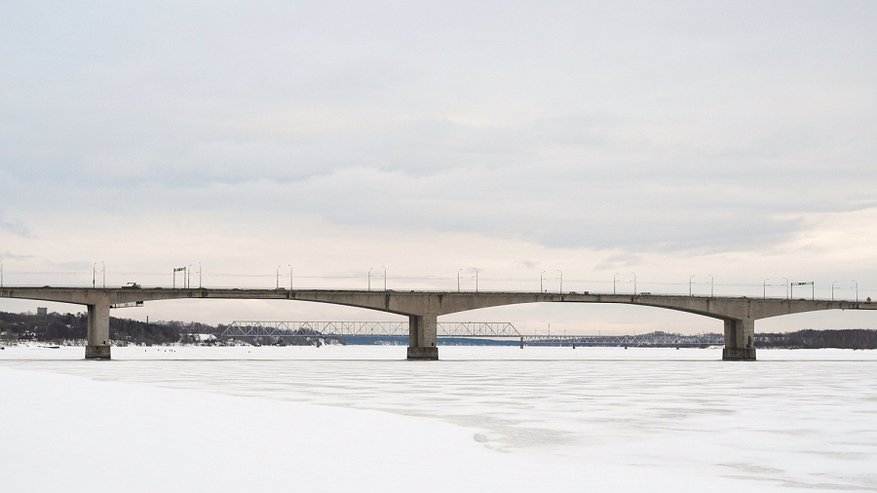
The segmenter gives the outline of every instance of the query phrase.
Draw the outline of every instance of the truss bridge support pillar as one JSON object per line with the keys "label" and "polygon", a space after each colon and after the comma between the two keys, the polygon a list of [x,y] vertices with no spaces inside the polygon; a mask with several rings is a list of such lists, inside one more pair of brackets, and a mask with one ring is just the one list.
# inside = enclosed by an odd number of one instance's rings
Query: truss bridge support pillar
{"label": "truss bridge support pillar", "polygon": [[437,315],[428,315],[413,315],[409,316],[409,345],[407,349],[407,360],[438,360],[438,349],[436,345],[437,339]]}
{"label": "truss bridge support pillar", "polygon": [[87,328],[87,345],[85,351],[85,359],[98,360],[107,360],[111,359],[111,348],[109,342],[109,332],[110,306],[108,302],[98,302],[100,303],[86,305],[88,309]]}
{"label": "truss bridge support pillar", "polygon": [[724,339],[723,360],[753,361],[756,360],[756,350],[754,344],[754,319],[748,318],[743,319],[726,319],[724,322]]}

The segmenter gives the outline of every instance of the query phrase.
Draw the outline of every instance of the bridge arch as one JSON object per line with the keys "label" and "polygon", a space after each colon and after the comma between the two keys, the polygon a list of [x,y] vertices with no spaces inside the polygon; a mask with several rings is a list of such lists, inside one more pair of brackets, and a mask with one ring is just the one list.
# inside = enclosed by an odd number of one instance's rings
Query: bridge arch
{"label": "bridge arch", "polygon": [[641,305],[695,314],[723,320],[725,336],[724,359],[755,359],[753,340],[755,320],[809,311],[837,309],[877,309],[877,304],[843,301],[770,299],[639,294],[618,294],[506,292],[468,292],[315,290],[199,289],[52,288],[47,286],[43,288],[0,288],[0,297],[36,299],[87,305],[89,316],[87,358],[109,358],[109,311],[112,304],[187,298],[216,299],[298,300],[349,306],[408,316],[409,320],[408,359],[437,359],[436,330],[438,317],[482,308],[531,303],[581,303]]}
{"label": "bridge arch", "polygon": [[722,332],[724,323],[720,318],[682,311],[644,305],[617,303],[577,303],[533,302],[478,308],[440,316],[439,321],[499,320],[514,320],[517,327],[522,331],[546,333],[550,322],[551,333],[554,334],[556,330],[579,335],[595,334],[599,331],[605,332],[630,334],[660,330],[665,331],[688,330],[702,332]]}

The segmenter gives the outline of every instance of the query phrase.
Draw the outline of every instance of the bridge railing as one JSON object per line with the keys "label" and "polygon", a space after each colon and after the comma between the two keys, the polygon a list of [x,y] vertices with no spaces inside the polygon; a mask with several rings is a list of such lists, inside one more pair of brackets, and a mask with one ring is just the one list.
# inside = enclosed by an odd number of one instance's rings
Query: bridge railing
{"label": "bridge railing", "polygon": [[65,271],[60,270],[46,271],[28,270],[24,264],[16,268],[5,261],[0,278],[0,287],[39,287],[46,286],[88,288],[120,288],[134,283],[145,289],[157,288],[196,289],[259,289],[294,288],[298,290],[351,290],[394,291],[470,292],[570,293],[615,294],[624,295],[652,293],[657,295],[710,297],[715,296],[778,299],[807,299],[849,301],[861,301],[874,294],[877,288],[855,280],[843,281],[820,280],[770,279],[753,282],[717,282],[704,276],[684,276],[680,279],[646,279],[623,275],[617,278],[584,278],[574,275],[555,277],[503,272],[478,277],[473,270],[463,271],[463,276],[391,275],[389,285],[378,275],[364,272],[360,275],[339,275],[323,274],[303,275],[273,271],[269,273],[242,273],[207,271],[191,271],[187,269],[181,275],[171,271],[129,271],[106,269],[101,265],[88,269]]}

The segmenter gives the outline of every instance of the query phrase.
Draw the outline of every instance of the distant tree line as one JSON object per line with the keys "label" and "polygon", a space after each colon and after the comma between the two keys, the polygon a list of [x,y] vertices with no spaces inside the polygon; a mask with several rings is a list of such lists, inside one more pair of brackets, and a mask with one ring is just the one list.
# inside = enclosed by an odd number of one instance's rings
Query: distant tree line
{"label": "distant tree line", "polygon": [[[61,342],[67,340],[82,340],[86,338],[87,328],[87,315],[83,313],[69,314],[49,313],[45,315],[7,313],[0,311],[0,340],[30,340],[46,342]],[[817,330],[807,329],[788,333],[755,333],[755,345],[759,348],[804,348],[808,349],[831,348],[856,349],[877,349],[877,329],[837,329]],[[179,342],[185,335],[194,333],[220,335],[227,327],[221,324],[217,326],[199,323],[186,323],[175,321],[165,321],[153,323],[110,317],[110,339],[123,343],[157,345]],[[278,339],[250,341],[258,344],[295,345],[312,345],[319,339],[331,339],[318,334],[301,334],[313,336],[290,340]]]}
{"label": "distant tree line", "polygon": [[[86,338],[87,330],[87,317],[85,313],[69,314],[50,313],[46,315],[20,314],[0,312],[0,332],[6,340],[30,340],[46,342],[59,342],[67,340],[82,340]],[[157,345],[178,342],[182,333],[194,331],[217,334],[225,329],[202,324],[186,324],[176,321],[149,323],[127,319],[110,317],[110,338],[115,341],[136,344]]]}
{"label": "distant tree line", "polygon": [[[49,313],[45,315],[28,313],[20,314],[0,312],[0,341],[33,341],[59,343],[86,339],[87,329],[87,314],[82,312],[74,314]],[[160,345],[180,342],[195,343],[194,334],[214,334],[218,339],[228,326],[221,324],[216,326],[195,322],[185,323],[177,321],[145,322],[122,318],[110,317],[110,338],[117,344],[133,344]],[[325,342],[332,343],[340,343],[340,337],[324,337],[318,333],[311,332],[301,332],[301,337],[293,338],[245,338],[246,342],[258,345],[319,345]],[[216,341],[209,341],[205,344],[212,344]]]}
{"label": "distant tree line", "polygon": [[877,330],[869,329],[835,329],[819,330],[808,329],[787,333],[755,333],[755,345],[759,348],[791,348],[812,349],[831,348],[854,349],[877,349]]}

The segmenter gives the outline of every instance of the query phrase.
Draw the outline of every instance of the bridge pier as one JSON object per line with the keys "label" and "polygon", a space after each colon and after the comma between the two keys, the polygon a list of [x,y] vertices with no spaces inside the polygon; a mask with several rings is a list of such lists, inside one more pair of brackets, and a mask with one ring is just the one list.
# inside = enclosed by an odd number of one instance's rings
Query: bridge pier
{"label": "bridge pier", "polygon": [[85,352],[85,359],[108,360],[111,358],[111,348],[109,344],[109,328],[110,308],[109,303],[104,302],[100,303],[87,305],[88,310],[87,331],[87,344]]}
{"label": "bridge pier", "polygon": [[407,360],[438,360],[438,348],[436,347],[437,335],[437,315],[411,315],[409,318],[409,345],[407,349]]}
{"label": "bridge pier", "polygon": [[756,350],[754,344],[754,319],[748,318],[743,319],[728,319],[724,320],[724,337],[725,345],[723,351],[723,360],[731,360],[752,361],[756,360]]}

